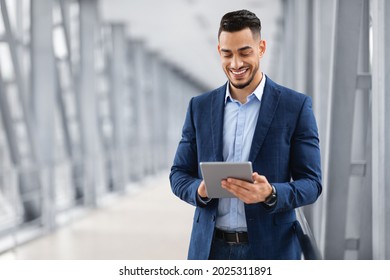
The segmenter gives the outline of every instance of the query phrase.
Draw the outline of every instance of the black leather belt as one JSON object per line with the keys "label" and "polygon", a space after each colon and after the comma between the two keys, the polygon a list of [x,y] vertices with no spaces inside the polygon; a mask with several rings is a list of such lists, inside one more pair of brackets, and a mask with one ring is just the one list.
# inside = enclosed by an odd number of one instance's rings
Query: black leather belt
{"label": "black leather belt", "polygon": [[215,237],[223,240],[228,243],[232,243],[236,244],[243,243],[247,243],[248,241],[248,236],[247,232],[232,232],[224,231],[219,229],[215,229]]}

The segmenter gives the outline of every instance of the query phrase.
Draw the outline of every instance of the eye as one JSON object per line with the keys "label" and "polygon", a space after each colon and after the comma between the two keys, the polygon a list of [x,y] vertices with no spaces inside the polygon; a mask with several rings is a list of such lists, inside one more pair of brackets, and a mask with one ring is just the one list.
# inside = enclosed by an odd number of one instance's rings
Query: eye
{"label": "eye", "polygon": [[232,54],[230,53],[224,53],[223,56],[225,58],[231,58],[232,56]]}
{"label": "eye", "polygon": [[251,51],[247,52],[241,53],[241,56],[246,57],[251,55],[253,53]]}

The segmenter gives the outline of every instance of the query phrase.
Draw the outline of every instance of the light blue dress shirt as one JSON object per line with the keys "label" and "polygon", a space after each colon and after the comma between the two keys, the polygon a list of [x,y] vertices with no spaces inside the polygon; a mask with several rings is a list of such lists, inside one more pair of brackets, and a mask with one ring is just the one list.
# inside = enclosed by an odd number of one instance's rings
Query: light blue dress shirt
{"label": "light blue dress shirt", "polygon": [[[225,107],[223,129],[223,155],[224,161],[231,162],[244,162],[248,160],[257,121],[259,114],[261,99],[263,94],[266,76],[264,74],[262,80],[254,92],[247,97],[247,101],[244,105],[230,96],[229,84],[226,88]],[[223,230],[232,231],[247,231],[247,227],[245,215],[244,203],[237,198],[221,198],[219,202],[217,217],[216,222],[216,227]]]}

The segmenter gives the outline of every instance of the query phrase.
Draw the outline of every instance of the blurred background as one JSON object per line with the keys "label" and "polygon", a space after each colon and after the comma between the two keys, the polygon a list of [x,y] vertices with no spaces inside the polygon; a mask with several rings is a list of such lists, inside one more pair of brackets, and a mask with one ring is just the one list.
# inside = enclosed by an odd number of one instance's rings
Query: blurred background
{"label": "blurred background", "polygon": [[311,96],[320,134],[324,192],[316,204],[298,210],[305,232],[323,259],[390,259],[390,111],[385,109],[390,107],[390,0],[168,0],[0,0],[0,259],[185,259],[190,235],[193,208],[171,194],[168,178],[169,170],[179,140],[189,98],[226,83],[217,52],[217,34],[220,18],[227,12],[240,9],[252,10],[262,21],[262,36],[267,42],[267,52],[261,68],[272,80]]}

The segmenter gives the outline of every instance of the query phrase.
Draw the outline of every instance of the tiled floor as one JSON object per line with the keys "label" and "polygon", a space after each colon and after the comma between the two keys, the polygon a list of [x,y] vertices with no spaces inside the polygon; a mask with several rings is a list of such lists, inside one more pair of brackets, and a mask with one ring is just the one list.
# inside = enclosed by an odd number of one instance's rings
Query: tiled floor
{"label": "tiled floor", "polygon": [[139,187],[140,191],[118,198],[108,206],[92,211],[80,219],[73,222],[67,226],[62,227],[50,234],[21,246],[16,249],[1,256],[0,259],[89,259],[93,260],[100,259],[110,259],[117,260],[121,259],[138,260],[186,259],[194,208],[174,196],[169,185],[168,174],[164,173],[144,181]]}

